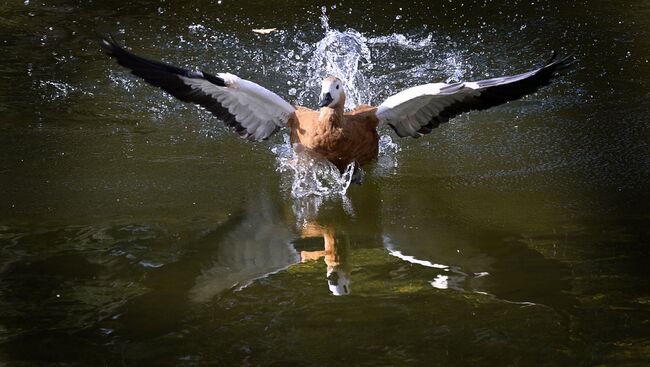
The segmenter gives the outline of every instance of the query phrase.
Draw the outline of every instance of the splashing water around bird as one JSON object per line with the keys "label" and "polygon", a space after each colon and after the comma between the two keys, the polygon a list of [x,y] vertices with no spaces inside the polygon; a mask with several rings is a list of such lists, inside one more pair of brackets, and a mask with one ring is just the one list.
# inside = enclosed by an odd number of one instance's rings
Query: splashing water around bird
{"label": "splashing water around bird", "polygon": [[343,82],[346,90],[346,100],[345,109],[350,110],[361,104],[369,104],[371,96],[366,79],[360,70],[360,63],[369,64],[371,59],[371,53],[367,43],[367,39],[361,34],[353,29],[349,29],[343,32],[330,28],[324,6],[322,10],[321,23],[325,32],[325,37],[316,44],[316,48],[309,64],[309,69],[313,71],[307,85],[313,85],[318,88],[322,79],[328,75],[336,76]]}
{"label": "splashing water around bird", "polygon": [[[360,69],[360,65],[371,65],[371,53],[368,44],[392,42],[394,38],[399,43],[411,43],[404,36],[396,35],[369,40],[357,31],[350,29],[343,32],[330,28],[324,6],[321,22],[325,35],[316,45],[308,65],[310,76],[306,84],[307,89],[319,89],[323,77],[327,75],[337,76],[344,82],[346,90],[346,109],[351,109],[361,104],[369,104],[371,99],[369,84]],[[363,171],[352,162],[342,174],[332,163],[310,152],[292,148],[288,135],[284,135],[284,144],[274,146],[271,150],[276,156],[279,172],[291,173],[291,183],[286,184],[294,198],[339,196],[344,197],[350,185]],[[380,137],[378,164],[381,172],[397,166],[394,156],[401,149],[387,134]],[[314,205],[317,211],[320,201]]]}
{"label": "splashing water around bird", "polygon": [[275,154],[279,165],[277,170],[284,173],[288,172],[292,174],[291,191],[292,195],[297,198],[301,198],[313,195],[317,196],[344,195],[352,180],[354,171],[356,166],[354,162],[347,166],[346,170],[341,174],[338,169],[326,159],[304,149],[295,149],[290,142],[289,136],[284,134],[284,144],[274,146],[271,150]]}
{"label": "splashing water around bird", "polygon": [[[311,33],[297,29],[293,32],[278,32],[279,45],[265,44],[278,48],[272,53],[278,57],[265,58],[258,48],[250,49],[240,47],[245,43],[233,34],[223,34],[201,24],[192,23],[188,28],[191,36],[196,38],[196,44],[202,44],[201,55],[219,49],[218,59],[222,59],[224,51],[230,55],[228,69],[237,72],[251,69],[246,60],[264,61],[267,70],[272,70],[283,83],[279,85],[264,85],[280,92],[284,86],[294,105],[313,106],[317,100],[323,78],[328,75],[334,75],[343,81],[346,94],[346,111],[363,104],[374,105],[407,86],[430,83],[434,75],[447,77],[446,82],[461,80],[466,72],[472,69],[471,63],[466,63],[466,56],[449,37],[440,32],[412,34],[407,35],[396,33],[375,35],[363,34],[354,29],[339,30],[330,26],[326,7],[322,7],[321,21],[322,33],[314,35],[319,38],[316,43]],[[303,157],[301,153],[295,153],[287,139],[283,144],[272,147],[278,163],[277,171],[287,172],[291,182],[284,186],[295,197],[309,197],[344,196],[353,180],[350,175],[342,174],[327,161]],[[397,153],[400,149],[399,145],[380,129],[379,154],[372,171],[373,175],[393,174],[398,167]],[[202,124],[200,132],[209,137],[219,136],[223,129],[210,118],[199,117]],[[159,120],[177,108],[176,102],[150,108]],[[123,88],[129,88],[130,79],[117,78],[115,82],[124,84]],[[166,47],[185,47],[176,41]],[[287,37],[292,37],[293,45],[286,45]],[[233,56],[247,53],[248,58]],[[350,166],[346,172],[355,172]],[[242,63],[238,65],[231,64],[238,61]],[[188,42],[181,38],[181,44]],[[204,46],[211,44],[219,47]]]}

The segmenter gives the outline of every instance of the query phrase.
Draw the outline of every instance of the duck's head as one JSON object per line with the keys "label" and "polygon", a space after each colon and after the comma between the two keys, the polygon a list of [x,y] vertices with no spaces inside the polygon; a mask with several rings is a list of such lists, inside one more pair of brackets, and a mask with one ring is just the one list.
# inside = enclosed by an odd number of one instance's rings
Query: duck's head
{"label": "duck's head", "polygon": [[343,90],[343,84],[340,79],[333,76],[329,76],[324,79],[322,83],[322,87],[320,97],[319,107],[334,107],[345,103],[345,94]]}
{"label": "duck's head", "polygon": [[341,267],[335,267],[329,268],[328,266],[327,278],[328,282],[328,286],[331,293],[336,296],[349,295],[350,293],[350,274],[349,270]]}

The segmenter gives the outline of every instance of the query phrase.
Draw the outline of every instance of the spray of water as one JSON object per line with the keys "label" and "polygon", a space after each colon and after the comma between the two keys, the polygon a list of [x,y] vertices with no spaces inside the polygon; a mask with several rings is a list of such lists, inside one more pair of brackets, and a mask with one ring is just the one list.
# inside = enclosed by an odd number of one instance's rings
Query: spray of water
{"label": "spray of water", "polygon": [[[304,66],[309,76],[305,85],[305,91],[297,95],[298,104],[306,104],[311,96],[309,91],[319,90],[322,79],[327,75],[335,75],[344,82],[347,96],[345,108],[349,110],[359,105],[371,103],[375,89],[364,75],[364,71],[373,69],[371,47],[380,47],[385,46],[419,50],[431,46],[431,36],[418,40],[411,40],[401,34],[371,38],[367,38],[355,30],[351,29],[340,31],[330,27],[325,7],[323,6],[321,20],[324,36],[312,49],[308,44],[299,42],[302,46],[301,55],[312,54],[306,63],[299,62],[302,58],[291,52],[285,61],[294,66]],[[352,181],[354,171],[361,169],[351,164],[342,175],[337,168],[326,160],[307,151],[296,152],[290,144],[288,136],[285,136],[284,143],[273,147],[278,164],[278,171],[289,174],[291,181],[284,184],[290,190],[293,197],[299,199],[318,198],[301,207],[309,212],[317,211],[324,197],[344,197]],[[382,135],[379,144],[379,157],[376,172],[382,174],[394,170],[397,166],[396,154],[401,148],[387,135]],[[293,88],[291,95],[297,94]]]}
{"label": "spray of water", "polygon": [[307,67],[312,71],[306,85],[318,89],[323,78],[328,75],[337,76],[344,84],[347,98],[345,108],[350,110],[359,105],[369,103],[371,97],[366,78],[360,70],[362,66],[370,64],[371,54],[366,38],[357,31],[350,29],[343,32],[330,28],[324,6],[322,10],[321,23],[326,35],[317,44]]}
{"label": "spray of water", "polygon": [[317,196],[344,195],[352,180],[355,167],[355,162],[351,163],[341,175],[335,166],[324,158],[307,150],[301,149],[296,149],[290,144],[288,135],[284,135],[284,144],[274,146],[271,150],[276,156],[278,163],[278,171],[291,174],[291,183],[289,183],[292,195],[296,198],[302,198],[310,196]]}

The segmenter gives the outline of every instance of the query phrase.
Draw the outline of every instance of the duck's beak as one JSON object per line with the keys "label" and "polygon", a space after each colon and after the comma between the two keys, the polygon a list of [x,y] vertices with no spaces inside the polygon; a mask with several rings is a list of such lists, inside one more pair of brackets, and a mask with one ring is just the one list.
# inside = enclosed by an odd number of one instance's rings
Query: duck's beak
{"label": "duck's beak", "polygon": [[321,95],[321,99],[319,103],[319,107],[321,107],[321,108],[329,105],[333,100],[333,99],[330,93],[329,92],[322,96]]}

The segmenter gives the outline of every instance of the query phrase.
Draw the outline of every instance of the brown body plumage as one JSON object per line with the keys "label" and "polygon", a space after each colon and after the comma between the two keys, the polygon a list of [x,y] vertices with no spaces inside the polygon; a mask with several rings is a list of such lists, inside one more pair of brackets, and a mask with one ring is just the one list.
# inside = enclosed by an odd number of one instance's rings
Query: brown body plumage
{"label": "brown body plumage", "polygon": [[[335,93],[334,99],[318,111],[298,106],[288,124],[291,130],[291,144],[299,143],[305,148],[322,156],[331,162],[342,172],[350,163],[355,162],[360,165],[368,164],[377,157],[379,136],[376,130],[378,123],[375,107],[364,105],[359,106],[351,112],[344,112],[345,96],[343,89],[336,88],[342,83],[337,78],[329,76],[324,80],[324,84]],[[322,94],[331,97],[325,88]]]}
{"label": "brown body plumage", "polygon": [[376,158],[378,153],[378,142],[379,138],[376,130],[378,121],[375,115],[376,108],[363,105],[348,113],[343,113],[343,107],[323,107],[319,112],[303,107],[298,108],[289,123],[291,130],[291,142],[301,144],[306,148],[322,156],[330,161],[342,172],[353,161],[360,165],[368,164]]}

